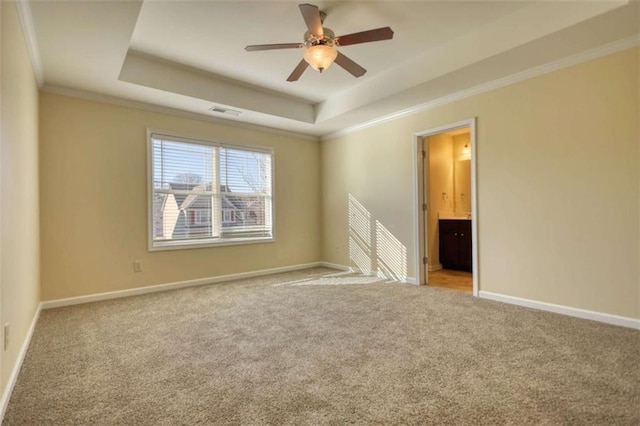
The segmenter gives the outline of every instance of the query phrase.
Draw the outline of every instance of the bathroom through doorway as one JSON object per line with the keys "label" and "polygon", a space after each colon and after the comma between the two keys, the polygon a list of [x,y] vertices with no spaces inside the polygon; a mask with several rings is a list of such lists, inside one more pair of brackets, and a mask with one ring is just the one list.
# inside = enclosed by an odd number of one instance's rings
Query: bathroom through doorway
{"label": "bathroom through doorway", "polygon": [[475,175],[475,119],[466,121],[416,134],[416,148],[418,152],[418,172],[416,177],[418,181],[418,210],[419,270],[420,284],[436,286],[478,295],[477,259],[477,225]]}

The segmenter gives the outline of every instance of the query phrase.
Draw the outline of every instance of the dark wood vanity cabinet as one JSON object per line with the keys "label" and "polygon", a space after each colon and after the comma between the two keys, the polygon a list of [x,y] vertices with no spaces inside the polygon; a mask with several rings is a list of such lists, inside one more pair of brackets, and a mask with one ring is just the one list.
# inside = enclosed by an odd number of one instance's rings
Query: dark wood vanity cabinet
{"label": "dark wood vanity cabinet", "polygon": [[439,248],[440,262],[445,269],[472,271],[472,255],[471,220],[441,219],[439,222]]}

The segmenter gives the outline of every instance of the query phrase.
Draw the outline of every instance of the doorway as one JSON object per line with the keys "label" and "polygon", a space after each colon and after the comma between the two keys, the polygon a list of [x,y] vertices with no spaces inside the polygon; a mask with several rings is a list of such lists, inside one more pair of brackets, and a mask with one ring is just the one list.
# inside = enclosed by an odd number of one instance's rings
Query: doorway
{"label": "doorway", "polygon": [[417,233],[416,244],[416,274],[419,284],[438,286],[471,293],[477,297],[479,289],[478,262],[476,167],[476,149],[475,118],[420,132],[414,134],[416,165],[416,183],[415,228]]}

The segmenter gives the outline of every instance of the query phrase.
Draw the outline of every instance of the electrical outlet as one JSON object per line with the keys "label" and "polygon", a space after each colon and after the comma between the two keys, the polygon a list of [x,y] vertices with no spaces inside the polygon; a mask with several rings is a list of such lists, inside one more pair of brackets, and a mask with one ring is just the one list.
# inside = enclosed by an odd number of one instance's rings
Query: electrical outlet
{"label": "electrical outlet", "polygon": [[3,349],[6,351],[8,349],[9,343],[9,337],[10,323],[7,322],[4,326],[3,331]]}
{"label": "electrical outlet", "polygon": [[143,270],[143,263],[141,260],[137,260],[135,261],[134,262],[134,272],[142,272]]}

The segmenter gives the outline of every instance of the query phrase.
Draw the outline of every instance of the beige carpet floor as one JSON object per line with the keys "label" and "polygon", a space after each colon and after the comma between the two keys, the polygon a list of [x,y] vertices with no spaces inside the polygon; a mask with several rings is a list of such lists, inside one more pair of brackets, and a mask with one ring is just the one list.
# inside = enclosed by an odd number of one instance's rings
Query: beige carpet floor
{"label": "beige carpet floor", "polygon": [[382,282],[358,276],[328,274],[335,271],[316,269],[43,311],[3,421],[7,425],[54,425],[355,424],[515,424],[640,425],[640,335],[638,331],[473,298],[467,294],[444,289]]}

